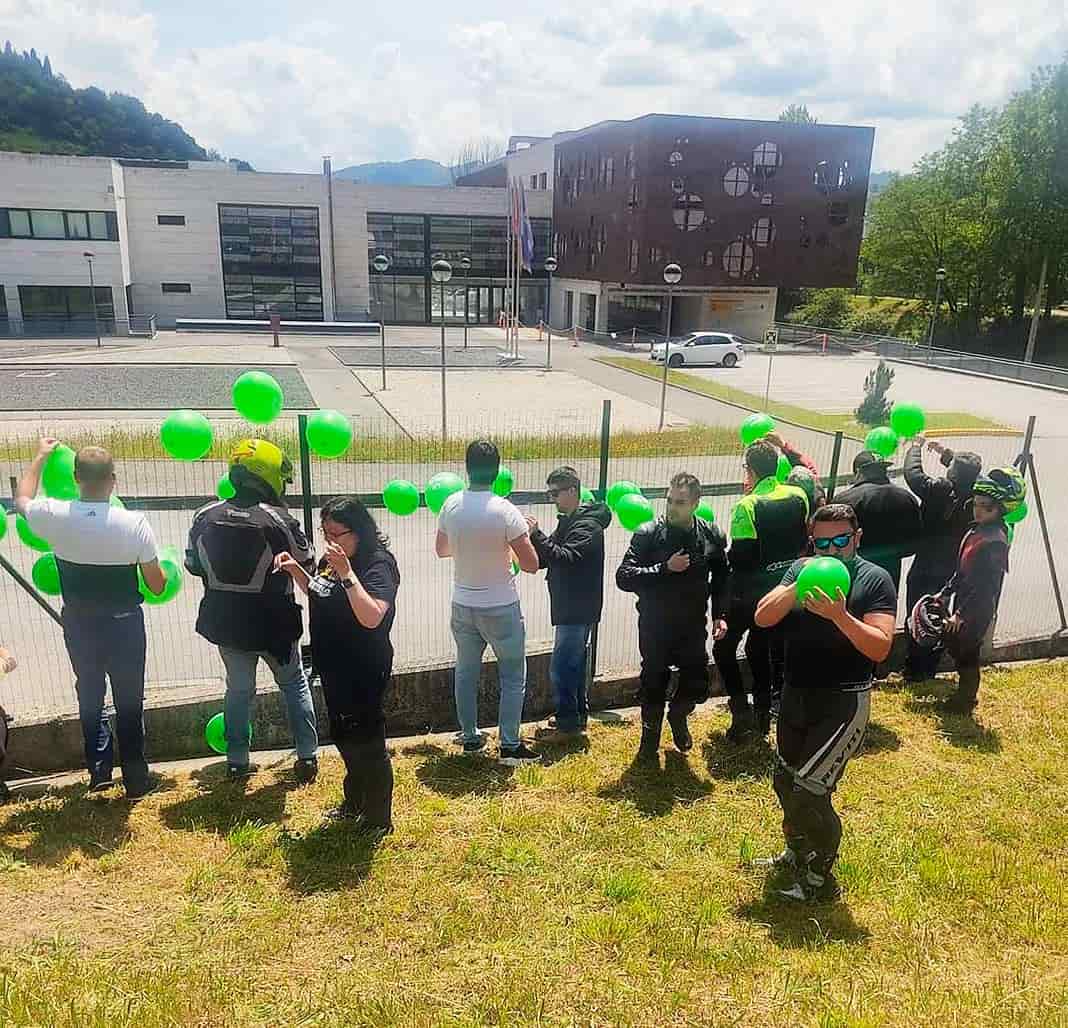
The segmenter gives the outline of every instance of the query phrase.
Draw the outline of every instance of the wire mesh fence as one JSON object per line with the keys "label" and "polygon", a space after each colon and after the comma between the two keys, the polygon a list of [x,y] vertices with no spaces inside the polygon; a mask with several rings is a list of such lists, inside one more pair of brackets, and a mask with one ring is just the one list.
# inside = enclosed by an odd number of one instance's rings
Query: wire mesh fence
{"label": "wire mesh fence", "polygon": [[[728,530],[731,509],[743,491],[742,449],[735,429],[697,424],[660,433],[611,431],[610,412],[595,408],[560,416],[552,427],[534,411],[509,419],[474,419],[454,438],[409,435],[393,421],[361,422],[360,433],[343,457],[329,461],[312,455],[297,472],[288,499],[293,515],[313,529],[317,551],[323,548],[317,532],[320,505],[335,494],[358,494],[371,507],[399,562],[402,578],[393,633],[397,671],[450,663],[456,653],[448,623],[453,565],[434,554],[435,516],[424,506],[405,518],[383,508],[381,491],[391,479],[409,479],[421,489],[434,474],[445,470],[463,473],[463,452],[470,438],[493,438],[514,477],[513,502],[551,532],[557,515],[545,492],[546,475],[561,463],[576,467],[584,485],[597,491],[622,478],[638,483],[661,515],[670,477],[681,469],[696,475],[722,529]],[[63,440],[74,446],[94,443],[108,447],[116,457],[117,493],[129,508],[146,511],[160,544],[183,549],[194,511],[214,498],[232,444],[252,429],[219,420],[213,449],[204,460],[188,463],[167,458],[151,423],[140,429],[117,425],[84,430]],[[60,628],[10,576],[0,571],[0,642],[18,654],[21,671],[5,682],[5,707],[19,718],[48,717],[75,711],[73,680]],[[147,695],[150,703],[163,704],[222,695],[222,666],[214,647],[195,633],[195,621],[202,588],[189,575],[175,601],[147,609],[148,640]],[[1039,520],[1035,512],[1017,528],[995,637],[997,641],[1053,634],[1061,625]],[[639,665],[634,597],[615,588],[615,573],[631,537],[614,519],[605,536],[605,606],[598,634],[597,674],[633,673]],[[823,479],[845,483],[860,442],[814,431],[792,431],[781,425],[780,433],[809,457]],[[544,576],[518,576],[529,653],[548,649],[553,636]],[[0,435],[0,474],[11,486],[36,451],[37,433]],[[1011,463],[1021,450],[1019,437],[953,439],[954,447],[978,451],[986,466]],[[0,552],[26,580],[40,554],[23,544],[10,517]],[[1053,550],[1068,534],[1057,476],[1051,475],[1043,491]],[[299,419],[284,417],[255,433],[278,443],[298,463]],[[943,471],[930,457],[931,474]],[[43,435],[60,426],[41,425]],[[271,687],[265,667],[262,687]]]}

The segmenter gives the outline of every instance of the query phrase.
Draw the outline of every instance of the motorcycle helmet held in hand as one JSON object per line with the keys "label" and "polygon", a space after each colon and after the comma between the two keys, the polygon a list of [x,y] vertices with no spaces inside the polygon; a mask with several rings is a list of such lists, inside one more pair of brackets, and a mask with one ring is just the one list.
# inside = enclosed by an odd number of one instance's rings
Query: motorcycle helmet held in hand
{"label": "motorcycle helmet held in hand", "polygon": [[938,648],[943,644],[946,624],[950,616],[946,599],[942,594],[929,594],[921,597],[913,607],[906,621],[908,633],[919,648],[930,650]]}

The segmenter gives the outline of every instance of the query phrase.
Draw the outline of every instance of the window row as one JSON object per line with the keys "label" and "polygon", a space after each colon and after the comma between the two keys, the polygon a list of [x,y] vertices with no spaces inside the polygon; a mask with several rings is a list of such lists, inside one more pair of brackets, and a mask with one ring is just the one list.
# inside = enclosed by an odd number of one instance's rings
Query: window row
{"label": "window row", "polygon": [[11,238],[98,240],[118,241],[117,219],[114,212],[98,211],[74,211],[0,208],[0,237]]}

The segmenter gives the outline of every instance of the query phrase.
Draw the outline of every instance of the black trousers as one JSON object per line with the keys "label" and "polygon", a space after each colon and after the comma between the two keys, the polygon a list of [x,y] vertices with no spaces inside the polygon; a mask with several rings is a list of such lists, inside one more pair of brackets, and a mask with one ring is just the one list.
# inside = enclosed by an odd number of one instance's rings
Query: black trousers
{"label": "black trousers", "polygon": [[[938,593],[946,584],[950,576],[939,572],[932,575],[929,570],[917,566],[918,559],[913,562],[908,575],[906,585],[906,618],[911,615],[911,611],[920,598],[925,595]],[[941,654],[939,650],[924,649],[916,645],[910,634],[906,633],[907,646],[904,671],[907,677],[919,679],[933,678],[936,672]]]}
{"label": "black trousers", "polygon": [[732,711],[749,705],[737,657],[738,647],[743,635],[747,635],[744,649],[753,679],[752,693],[754,706],[761,711],[768,711],[771,706],[772,677],[769,630],[756,627],[754,621],[756,601],[735,603],[727,615],[727,634],[713,644],[713,655],[731,703]]}
{"label": "black trousers", "polygon": [[827,875],[836,860],[842,836],[842,823],[831,802],[831,797],[848,761],[861,746],[870,714],[870,691],[849,692],[832,689],[801,689],[787,685],[783,692],[777,730],[778,765],[773,778],[773,785],[783,810],[783,831],[787,846],[817,874]]}
{"label": "black trousers", "polygon": [[678,685],[671,701],[672,707],[692,710],[695,705],[705,701],[709,695],[709,677],[707,643],[707,628],[704,620],[692,622],[654,622],[648,619],[639,619],[639,647],[641,658],[640,687],[640,701],[643,706],[665,706],[672,665],[678,668]]}

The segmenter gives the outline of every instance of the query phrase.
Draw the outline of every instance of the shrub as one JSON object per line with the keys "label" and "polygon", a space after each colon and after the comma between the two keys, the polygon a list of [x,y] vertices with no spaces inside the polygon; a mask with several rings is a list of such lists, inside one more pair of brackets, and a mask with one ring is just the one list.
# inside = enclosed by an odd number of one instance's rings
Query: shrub
{"label": "shrub", "polygon": [[886,396],[894,377],[894,372],[881,359],[877,366],[866,375],[864,382],[864,397],[855,412],[856,422],[868,426],[878,426],[888,423],[891,405]]}
{"label": "shrub", "polygon": [[790,321],[828,329],[841,329],[845,327],[851,310],[850,298],[851,292],[845,289],[812,290],[805,303],[793,311],[789,317]]}
{"label": "shrub", "polygon": [[879,335],[893,335],[896,319],[894,315],[889,309],[871,306],[866,310],[856,310],[847,318],[846,327],[850,330],[855,332]]}

